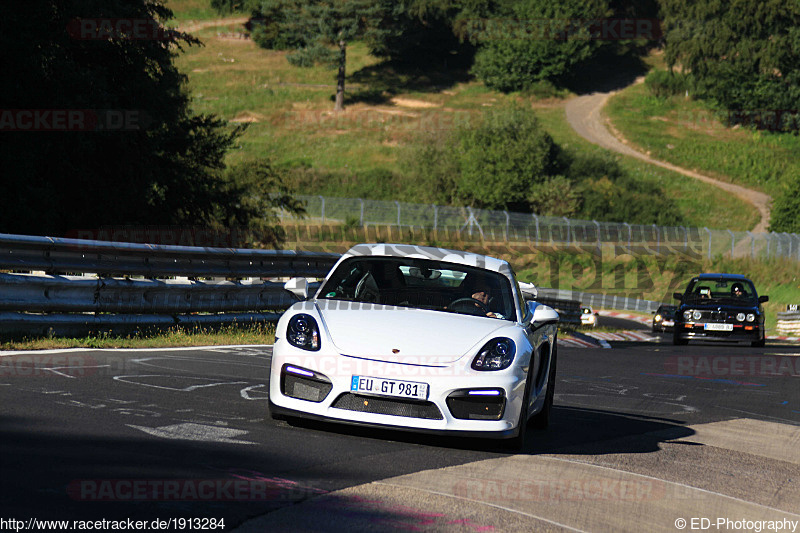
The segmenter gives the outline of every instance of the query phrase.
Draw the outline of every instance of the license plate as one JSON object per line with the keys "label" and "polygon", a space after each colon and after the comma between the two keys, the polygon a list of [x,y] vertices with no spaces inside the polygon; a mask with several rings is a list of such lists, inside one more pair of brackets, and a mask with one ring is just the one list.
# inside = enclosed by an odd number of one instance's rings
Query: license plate
{"label": "license plate", "polygon": [[704,324],[704,329],[710,331],[733,331],[733,324],[709,323]]}
{"label": "license plate", "polygon": [[423,383],[362,376],[353,376],[351,383],[351,391],[365,394],[426,400],[428,395],[428,384]]}
{"label": "license plate", "polygon": [[672,320],[664,320],[662,324],[666,327],[669,326],[669,327],[674,326],[674,321]]}

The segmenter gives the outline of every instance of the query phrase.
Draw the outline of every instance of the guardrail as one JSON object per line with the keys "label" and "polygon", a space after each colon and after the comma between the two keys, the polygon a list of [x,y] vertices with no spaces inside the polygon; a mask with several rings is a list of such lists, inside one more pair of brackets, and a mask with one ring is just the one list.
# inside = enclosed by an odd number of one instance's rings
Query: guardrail
{"label": "guardrail", "polygon": [[796,336],[800,335],[800,312],[792,311],[788,311],[786,312],[781,312],[777,313],[777,321],[776,330],[781,335],[785,335]]}
{"label": "guardrail", "polygon": [[[0,333],[34,335],[80,335],[92,332],[130,333],[145,328],[166,328],[177,325],[204,326],[277,320],[281,311],[296,301],[296,297],[283,289],[283,283],[268,279],[298,277],[323,278],[341,255],[333,253],[191,247],[125,243],[0,234],[0,269],[12,272],[0,273]],[[565,323],[580,323],[580,305],[647,312],[656,308],[659,303],[572,291],[538,288],[538,300],[557,309]]]}
{"label": "guardrail", "polygon": [[[90,331],[113,331],[124,334],[148,327],[162,328],[177,325],[209,326],[276,319],[279,314],[263,311],[283,310],[297,300],[278,283],[262,279],[297,276],[324,277],[340,255],[331,253],[168,246],[0,234],[0,269],[13,271],[0,274],[0,333],[38,335],[84,334]],[[75,276],[76,273],[94,274],[90,276]],[[162,279],[179,276],[184,279]],[[223,278],[210,280],[198,278]]]}

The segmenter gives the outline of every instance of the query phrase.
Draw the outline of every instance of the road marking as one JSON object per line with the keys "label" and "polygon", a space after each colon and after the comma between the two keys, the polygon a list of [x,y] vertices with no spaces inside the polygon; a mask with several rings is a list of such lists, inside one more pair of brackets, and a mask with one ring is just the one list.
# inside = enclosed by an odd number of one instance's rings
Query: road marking
{"label": "road marking", "polygon": [[258,391],[258,397],[254,397],[250,394],[257,389],[266,387],[266,384],[260,384],[242,389],[240,392],[241,397],[246,400],[256,401],[257,400],[268,400],[268,394],[266,390],[262,391]]}
{"label": "road marking", "polygon": [[202,442],[217,442],[221,443],[255,445],[256,443],[235,438],[248,434],[248,431],[242,430],[190,423],[184,423],[153,428],[128,424],[127,426],[139,430],[156,437],[168,439],[188,440]]}
{"label": "road marking", "polygon": [[246,384],[246,381],[214,382],[203,384],[191,385],[187,387],[181,388],[172,387],[134,381],[131,379],[152,378],[188,380],[213,381],[209,378],[182,376],[160,375],[125,375],[121,376],[113,376],[114,380],[122,382],[146,387],[183,392],[191,392],[198,389],[226,385],[231,385]]}

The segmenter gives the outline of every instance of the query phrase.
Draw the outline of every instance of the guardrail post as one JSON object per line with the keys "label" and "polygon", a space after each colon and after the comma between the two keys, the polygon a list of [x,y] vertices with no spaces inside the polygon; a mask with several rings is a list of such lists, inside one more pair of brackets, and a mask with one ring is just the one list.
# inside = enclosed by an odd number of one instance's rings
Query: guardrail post
{"label": "guardrail post", "polygon": [[600,230],[600,224],[596,220],[592,220],[596,227],[597,233],[597,245],[598,255],[602,255],[602,248]]}
{"label": "guardrail post", "polygon": [[567,227],[567,235],[566,246],[568,249],[571,243],[571,228],[569,219],[567,217],[563,217],[563,219],[566,223]]}
{"label": "guardrail post", "polygon": [[632,228],[630,224],[628,223],[623,223],[624,226],[627,226],[628,230],[628,249],[630,252],[630,250],[632,243]]}
{"label": "guardrail post", "polygon": [[394,203],[396,204],[397,208],[397,225],[398,229],[400,228],[401,224],[401,207],[399,201],[395,201]]}
{"label": "guardrail post", "polygon": [[364,224],[364,200],[359,198],[360,206],[360,224],[363,228]]}
{"label": "guardrail post", "polygon": [[320,195],[319,197],[321,200],[321,224],[324,225],[325,223],[325,199],[324,197]]}
{"label": "guardrail post", "polygon": [[504,211],[505,216],[506,220],[505,233],[505,239],[507,243],[509,240],[510,217],[510,216],[508,212],[509,211]]}
{"label": "guardrail post", "polygon": [[660,236],[658,228],[655,224],[651,225],[653,226],[655,232],[656,238],[656,253],[660,253]]}
{"label": "guardrail post", "polygon": [[434,231],[436,232],[438,228],[438,207],[436,204],[432,204],[434,215]]}
{"label": "guardrail post", "polygon": [[539,222],[539,218],[536,214],[532,214],[532,215],[534,219],[536,231],[536,239],[535,243],[538,244],[540,237]]}
{"label": "guardrail post", "polygon": [[686,227],[680,227],[683,229],[684,233],[684,250],[685,252],[688,251],[688,228]]}
{"label": "guardrail post", "polygon": [[726,230],[729,234],[731,237],[731,257],[733,260],[734,256],[734,253],[735,237],[732,231],[730,230]]}
{"label": "guardrail post", "polygon": [[766,234],[767,238],[767,241],[766,254],[768,260],[770,256],[770,248],[772,237],[772,233],[768,233]]}
{"label": "guardrail post", "polygon": [[711,247],[712,235],[710,230],[706,227],[702,228],[705,229],[708,234],[709,243],[708,244],[708,259],[711,259]]}

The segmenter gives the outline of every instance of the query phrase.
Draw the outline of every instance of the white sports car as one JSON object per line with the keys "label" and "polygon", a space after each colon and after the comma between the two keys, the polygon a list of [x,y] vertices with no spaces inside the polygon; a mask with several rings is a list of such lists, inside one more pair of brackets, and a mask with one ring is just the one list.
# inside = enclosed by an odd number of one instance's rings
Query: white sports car
{"label": "white sports car", "polygon": [[314,296],[310,298],[305,278],[294,278],[285,287],[305,300],[293,304],[278,321],[272,360],[269,397],[271,414],[276,418],[294,416],[396,429],[509,439],[513,446],[522,446],[528,422],[540,428],[548,425],[554,393],[557,351],[556,346],[558,314],[551,308],[532,301],[526,303],[509,263],[477,254],[410,245],[366,244],[354,246],[336,263]]}

